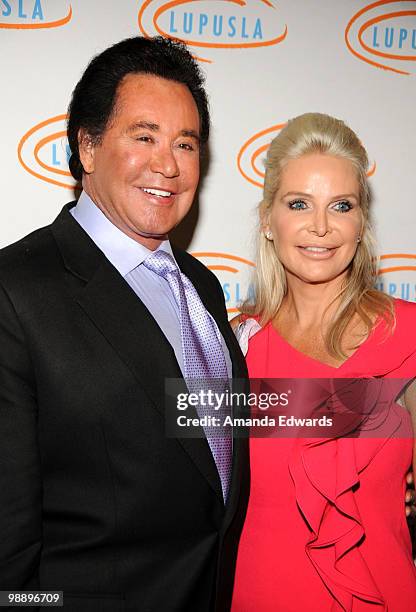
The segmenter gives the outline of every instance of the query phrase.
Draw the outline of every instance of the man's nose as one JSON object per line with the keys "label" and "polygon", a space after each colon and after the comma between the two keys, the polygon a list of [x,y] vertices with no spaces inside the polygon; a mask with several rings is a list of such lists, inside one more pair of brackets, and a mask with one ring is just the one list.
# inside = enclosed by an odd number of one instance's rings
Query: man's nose
{"label": "man's nose", "polygon": [[150,168],[152,172],[161,174],[168,178],[173,178],[179,175],[179,167],[173,150],[170,145],[163,145],[154,149],[150,162]]}

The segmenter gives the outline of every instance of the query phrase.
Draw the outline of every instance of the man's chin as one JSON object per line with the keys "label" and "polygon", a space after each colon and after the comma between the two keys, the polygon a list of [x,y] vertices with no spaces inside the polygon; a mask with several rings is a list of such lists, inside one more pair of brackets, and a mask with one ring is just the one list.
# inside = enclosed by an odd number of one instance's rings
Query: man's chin
{"label": "man's chin", "polygon": [[148,232],[146,232],[142,230],[136,230],[136,234],[144,238],[159,240],[163,241],[168,239],[168,233]]}
{"label": "man's chin", "polygon": [[167,240],[168,238],[168,233],[166,232],[162,232],[154,230],[155,231],[149,231],[147,232],[141,229],[135,227],[134,232],[134,233],[142,238],[148,238],[152,240]]}

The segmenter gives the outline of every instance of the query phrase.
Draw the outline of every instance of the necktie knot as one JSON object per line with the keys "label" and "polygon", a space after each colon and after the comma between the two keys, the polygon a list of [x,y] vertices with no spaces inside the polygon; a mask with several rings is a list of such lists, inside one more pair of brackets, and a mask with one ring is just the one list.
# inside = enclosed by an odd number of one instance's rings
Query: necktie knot
{"label": "necktie knot", "polygon": [[143,265],[148,269],[152,271],[166,279],[169,273],[178,273],[179,271],[177,266],[172,256],[168,253],[164,251],[160,250],[153,253],[149,256],[143,261]]}

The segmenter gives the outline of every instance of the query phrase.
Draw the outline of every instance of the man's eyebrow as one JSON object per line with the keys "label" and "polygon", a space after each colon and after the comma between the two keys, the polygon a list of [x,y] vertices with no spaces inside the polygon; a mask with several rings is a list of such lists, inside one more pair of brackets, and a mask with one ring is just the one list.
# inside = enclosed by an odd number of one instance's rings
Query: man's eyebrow
{"label": "man's eyebrow", "polygon": [[189,137],[195,139],[199,144],[200,142],[200,137],[198,133],[194,130],[186,130],[186,129],[181,131],[181,135],[185,137]]}
{"label": "man's eyebrow", "polygon": [[132,124],[128,129],[128,133],[133,132],[139,129],[147,129],[153,132],[157,132],[160,128],[161,127],[157,124],[147,121],[139,121]]}

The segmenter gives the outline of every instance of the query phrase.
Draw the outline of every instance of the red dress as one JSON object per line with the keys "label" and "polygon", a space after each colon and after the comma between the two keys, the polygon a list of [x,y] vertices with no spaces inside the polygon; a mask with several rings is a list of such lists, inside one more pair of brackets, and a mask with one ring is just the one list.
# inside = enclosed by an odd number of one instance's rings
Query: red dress
{"label": "red dress", "polygon": [[[306,439],[286,438],[250,438],[251,488],[249,505],[238,554],[232,612],[332,612],[344,610],[350,612],[416,612],[416,571],[411,552],[411,544],[404,509],[405,476],[411,464],[413,444],[410,414],[395,403],[394,437],[328,439],[319,445]],[[367,340],[338,368],[331,367],[306,356],[289,345],[270,324],[250,338],[247,356],[250,378],[354,378],[384,377],[413,379],[416,375],[416,304],[395,300],[396,326],[392,335],[386,335],[384,323],[377,325]]]}

